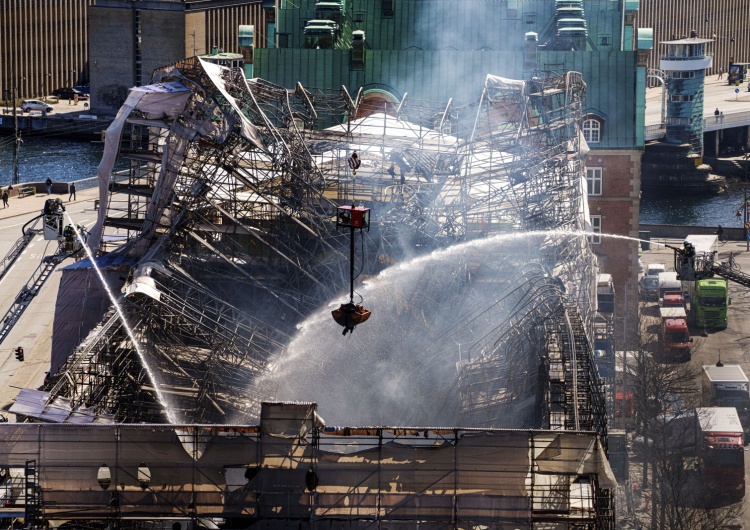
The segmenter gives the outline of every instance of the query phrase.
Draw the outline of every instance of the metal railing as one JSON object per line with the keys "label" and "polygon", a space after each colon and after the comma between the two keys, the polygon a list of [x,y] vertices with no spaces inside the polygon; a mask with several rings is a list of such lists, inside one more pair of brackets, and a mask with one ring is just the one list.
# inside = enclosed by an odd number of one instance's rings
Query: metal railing
{"label": "metal railing", "polygon": [[99,177],[91,177],[87,178],[73,181],[69,184],[75,184],[77,192],[82,190],[93,188],[98,186],[99,181]]}
{"label": "metal railing", "polygon": [[646,141],[651,140],[659,139],[664,137],[666,133],[666,124],[662,123],[661,124],[651,125],[645,126],[644,138]]}
{"label": "metal railing", "polygon": [[[727,113],[719,116],[709,117],[703,119],[703,130],[714,130],[718,129],[729,128],[733,125],[750,125],[750,111],[740,111],[738,112]],[[666,123],[647,125],[644,128],[644,139],[648,141],[663,138],[666,132]]]}
{"label": "metal railing", "polygon": [[717,117],[704,118],[703,123],[704,129],[715,127],[718,123],[718,125],[741,122],[750,122],[750,111],[742,111],[740,112],[736,112],[724,114]]}

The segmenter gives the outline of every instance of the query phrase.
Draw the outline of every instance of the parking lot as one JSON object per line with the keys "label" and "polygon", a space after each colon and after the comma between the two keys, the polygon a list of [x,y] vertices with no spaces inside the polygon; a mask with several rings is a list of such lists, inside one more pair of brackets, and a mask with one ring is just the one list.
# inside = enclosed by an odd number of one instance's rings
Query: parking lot
{"label": "parking lot", "polygon": [[[693,340],[693,348],[692,361],[697,364],[709,365],[716,364],[719,359],[725,364],[739,364],[747,375],[750,371],[750,305],[750,288],[729,280],[728,287],[730,302],[727,312],[728,325],[726,329],[697,329],[693,326],[690,327],[690,336]],[[666,244],[677,247],[682,246],[682,240],[660,240],[652,240],[651,249],[642,253],[641,260],[645,268],[650,264],[664,264],[667,271],[674,270],[674,252],[663,245]],[[740,271],[750,275],[750,254],[747,250],[747,242],[730,241],[717,244],[717,262],[728,261],[731,252]],[[658,322],[658,302],[652,299],[642,300],[640,304],[642,322],[647,327]],[[746,529],[750,527],[750,492],[742,500],[744,514],[741,519]],[[750,454],[746,446],[745,459],[746,483],[750,477]]]}
{"label": "parking lot", "polygon": [[[90,112],[90,104],[89,100],[79,100],[77,103],[73,100],[68,100],[60,99],[51,95],[46,97],[26,98],[29,100],[35,100],[47,104],[53,108],[49,115],[59,115],[72,113],[79,114],[84,114]],[[34,110],[24,113],[21,108],[21,102],[20,100],[17,109],[18,114],[29,115],[42,115],[42,110]],[[13,109],[9,107],[3,107],[3,114],[11,114]]]}

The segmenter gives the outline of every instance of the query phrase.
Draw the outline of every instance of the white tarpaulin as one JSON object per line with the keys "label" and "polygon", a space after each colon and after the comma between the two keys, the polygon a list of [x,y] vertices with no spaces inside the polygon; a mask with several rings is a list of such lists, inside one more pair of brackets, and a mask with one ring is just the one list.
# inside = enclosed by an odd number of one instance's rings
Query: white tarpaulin
{"label": "white tarpaulin", "polygon": [[91,230],[88,241],[91,248],[98,248],[100,242],[107,210],[110,183],[113,169],[119,149],[122,131],[127,119],[135,109],[142,111],[148,119],[173,119],[181,113],[192,93],[183,84],[173,82],[132,88],[125,102],[118,112],[115,119],[106,131],[104,151],[102,158],[97,170],[99,181],[99,197],[100,203],[97,221]]}

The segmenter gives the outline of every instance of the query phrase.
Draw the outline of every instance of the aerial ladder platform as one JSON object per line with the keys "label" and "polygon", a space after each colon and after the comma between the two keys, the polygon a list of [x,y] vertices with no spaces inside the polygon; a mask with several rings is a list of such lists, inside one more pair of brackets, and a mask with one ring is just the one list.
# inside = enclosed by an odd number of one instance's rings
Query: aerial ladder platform
{"label": "aerial ladder platform", "polygon": [[685,281],[695,281],[718,276],[727,280],[750,288],[750,275],[741,272],[727,265],[715,263],[717,251],[703,252],[695,252],[693,248],[689,247],[674,247],[667,245],[666,246],[674,251],[674,268],[677,273],[677,279]]}
{"label": "aerial ladder platform", "polygon": [[[54,254],[43,257],[40,263],[27,282],[23,285],[10,308],[3,316],[0,322],[0,344],[4,341],[10,331],[20,318],[56,267],[64,260],[82,251],[82,244],[78,241],[74,229],[70,226],[63,228],[64,223],[63,218],[64,207],[57,200],[51,199],[46,202],[44,212],[24,226],[23,237],[16,242],[13,260],[14,261],[31,240],[36,232],[31,233],[40,218],[43,222],[44,240],[58,240],[58,247]],[[7,271],[7,266],[2,269],[2,275]],[[26,227],[33,222],[32,226],[27,231]]]}
{"label": "aerial ladder platform", "polygon": [[5,275],[21,254],[28,246],[36,234],[40,232],[36,227],[41,217],[41,215],[34,218],[25,225],[22,230],[22,235],[14,244],[7,254],[5,255],[0,263],[0,279],[5,276]]}

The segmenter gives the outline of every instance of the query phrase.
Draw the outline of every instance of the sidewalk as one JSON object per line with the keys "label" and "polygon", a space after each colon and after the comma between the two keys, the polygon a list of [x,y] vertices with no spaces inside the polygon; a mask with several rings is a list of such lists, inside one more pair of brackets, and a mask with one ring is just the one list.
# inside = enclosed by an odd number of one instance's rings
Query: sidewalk
{"label": "sidewalk", "polygon": [[[78,191],[76,192],[76,200],[68,201],[69,192],[48,194],[36,192],[36,194],[23,197],[16,195],[11,196],[9,200],[9,207],[3,208],[0,202],[0,220],[42,212],[47,199],[54,198],[58,198],[62,199],[64,205],[75,204],[87,202],[91,202],[92,210],[94,206],[94,200],[99,198],[99,189],[96,187]],[[14,192],[18,189],[22,187],[36,184],[34,183],[25,183],[14,186]],[[37,189],[44,189],[44,183],[37,184]],[[59,186],[61,183],[54,183]]]}

